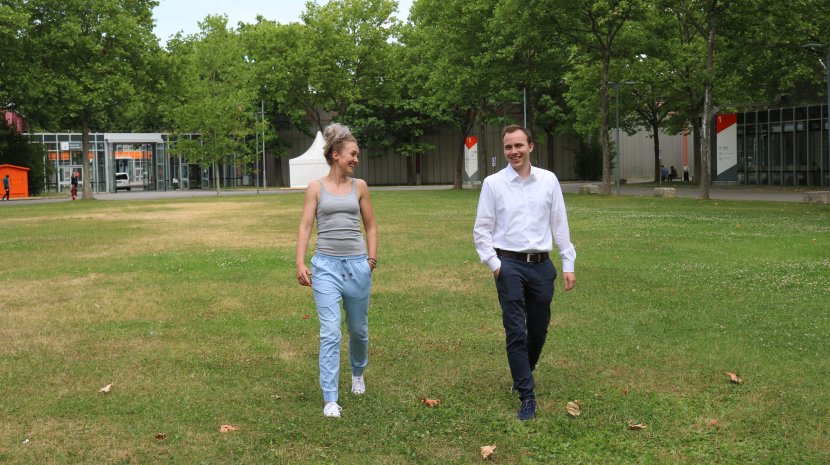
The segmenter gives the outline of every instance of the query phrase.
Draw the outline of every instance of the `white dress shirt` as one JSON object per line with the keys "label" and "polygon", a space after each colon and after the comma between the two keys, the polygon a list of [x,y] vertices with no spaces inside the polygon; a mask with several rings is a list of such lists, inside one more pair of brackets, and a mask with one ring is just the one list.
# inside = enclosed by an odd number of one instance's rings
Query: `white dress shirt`
{"label": "white dress shirt", "polygon": [[504,169],[486,178],[482,186],[473,234],[475,247],[481,260],[493,271],[501,268],[501,262],[494,249],[531,253],[552,251],[554,241],[562,261],[562,272],[574,272],[576,252],[571,242],[565,205],[560,184],[553,172],[531,166],[531,175],[524,181],[509,163]]}

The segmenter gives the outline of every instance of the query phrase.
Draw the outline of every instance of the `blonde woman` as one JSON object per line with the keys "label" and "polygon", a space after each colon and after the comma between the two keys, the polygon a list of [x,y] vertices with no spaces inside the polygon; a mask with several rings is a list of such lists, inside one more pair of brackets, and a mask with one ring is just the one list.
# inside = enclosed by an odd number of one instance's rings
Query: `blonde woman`
{"label": "blonde woman", "polygon": [[[297,243],[296,258],[296,271],[298,284],[312,288],[320,325],[320,349],[319,358],[320,380],[324,403],[323,415],[327,417],[340,417],[341,408],[338,403],[338,386],[340,361],[341,317],[340,304],[342,300],[349,336],[349,347],[352,377],[352,393],[359,395],[365,392],[364,370],[368,362],[368,307],[372,281],[372,273],[376,265],[377,229],[366,181],[353,178],[355,169],[359,162],[360,149],[348,127],[336,123],[328,126],[324,131],[325,145],[324,154],[330,169],[326,176],[310,183],[306,190]],[[305,258],[313,225],[316,219],[318,229],[315,253],[311,260],[311,270],[305,265]],[[365,231],[365,239],[361,231],[361,220]]]}

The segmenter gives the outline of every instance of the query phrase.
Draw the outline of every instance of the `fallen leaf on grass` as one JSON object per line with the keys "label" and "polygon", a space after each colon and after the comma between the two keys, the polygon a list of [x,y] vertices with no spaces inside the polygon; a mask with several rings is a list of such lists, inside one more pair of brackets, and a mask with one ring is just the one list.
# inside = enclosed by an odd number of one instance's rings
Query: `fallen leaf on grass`
{"label": "fallen leaf on grass", "polygon": [[566,406],[566,410],[569,415],[573,417],[577,417],[581,415],[581,404],[579,400],[568,402]]}
{"label": "fallen leaf on grass", "polygon": [[643,430],[647,428],[646,424],[640,423],[635,423],[635,421],[631,419],[630,418],[627,422],[627,426],[629,430]]}
{"label": "fallen leaf on grass", "polygon": [[433,407],[437,406],[440,402],[441,401],[436,399],[420,398],[421,402],[428,407]]}
{"label": "fallen leaf on grass", "polygon": [[725,374],[729,377],[731,382],[737,384],[741,384],[743,380],[736,373],[730,372],[725,372]]}
{"label": "fallen leaf on grass", "polygon": [[720,424],[718,420],[716,419],[708,419],[706,423],[708,427],[712,428],[716,428],[720,426]]}
{"label": "fallen leaf on grass", "polygon": [[481,446],[481,455],[484,460],[488,460],[490,457],[494,452],[496,448],[496,447],[495,443],[494,445],[489,445]]}
{"label": "fallen leaf on grass", "polygon": [[221,425],[219,431],[225,433],[223,432],[228,432],[237,431],[238,429],[237,427],[230,425]]}
{"label": "fallen leaf on grass", "polygon": [[157,440],[162,440],[166,439],[166,434],[164,433],[158,433],[153,437]]}
{"label": "fallen leaf on grass", "polygon": [[113,384],[108,384],[99,390],[99,393],[105,394],[109,393],[111,389]]}
{"label": "fallen leaf on grass", "polygon": [[311,317],[307,314],[304,314],[302,317],[303,320],[306,320],[310,318]]}

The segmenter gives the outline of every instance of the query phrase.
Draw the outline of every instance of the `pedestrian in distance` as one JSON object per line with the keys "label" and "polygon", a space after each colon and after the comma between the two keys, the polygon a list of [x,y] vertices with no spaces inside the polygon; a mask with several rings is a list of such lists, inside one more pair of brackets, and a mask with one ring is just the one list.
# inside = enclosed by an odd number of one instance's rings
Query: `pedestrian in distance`
{"label": "pedestrian in distance", "polygon": [[10,199],[10,190],[11,182],[8,174],[4,177],[3,181],[3,185],[5,191],[3,199],[7,201],[11,200]]}
{"label": "pedestrian in distance", "polygon": [[535,377],[534,373],[546,340],[550,320],[556,270],[548,255],[555,243],[562,262],[564,291],[571,291],[576,281],[574,269],[576,253],[571,241],[565,205],[560,184],[554,173],[531,165],[530,156],[534,147],[531,130],[521,126],[511,125],[503,129],[503,152],[508,166],[483,180],[473,232],[476,251],[480,258],[492,271],[502,312],[502,320],[505,331],[507,357],[513,383],[511,390],[519,393],[520,405],[517,416],[522,422],[536,417]]}
{"label": "pedestrian in distance", "polygon": [[[324,131],[325,144],[324,155],[330,169],[326,176],[309,184],[305,193],[303,210],[299,226],[296,254],[296,279],[300,285],[312,288],[320,326],[319,372],[324,404],[323,415],[327,417],[341,417],[341,408],[338,401],[341,331],[341,300],[343,305],[349,337],[349,350],[352,380],[351,393],[359,395],[366,391],[364,371],[368,363],[368,309],[373,271],[377,264],[377,229],[367,184],[364,180],[354,178],[354,172],[359,162],[360,148],[348,127],[336,123],[328,126]],[[317,225],[316,250],[311,259],[311,270],[305,265],[305,258],[313,225],[316,219]],[[365,239],[361,231],[361,220],[365,231]]]}
{"label": "pedestrian in distance", "polygon": [[73,172],[71,176],[71,191],[72,201],[76,200],[77,191],[78,185],[78,178],[77,174]]}

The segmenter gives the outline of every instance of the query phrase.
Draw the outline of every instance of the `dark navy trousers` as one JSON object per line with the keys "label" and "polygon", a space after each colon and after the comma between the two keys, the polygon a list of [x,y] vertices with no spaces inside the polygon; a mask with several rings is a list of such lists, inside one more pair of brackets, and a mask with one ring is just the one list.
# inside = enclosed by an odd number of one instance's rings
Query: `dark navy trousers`
{"label": "dark navy trousers", "polygon": [[503,325],[505,329],[507,355],[514,385],[523,400],[535,398],[533,372],[540,357],[546,338],[551,316],[550,306],[554,291],[553,283],[557,274],[552,261],[548,259],[538,263],[531,263],[500,257],[501,267],[496,283],[499,299],[502,309]]}

